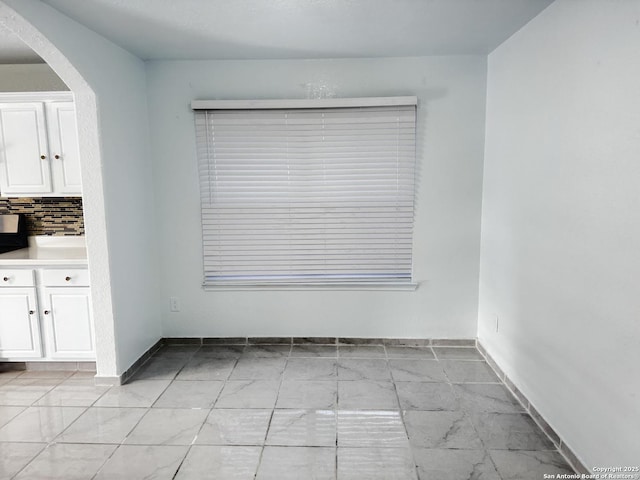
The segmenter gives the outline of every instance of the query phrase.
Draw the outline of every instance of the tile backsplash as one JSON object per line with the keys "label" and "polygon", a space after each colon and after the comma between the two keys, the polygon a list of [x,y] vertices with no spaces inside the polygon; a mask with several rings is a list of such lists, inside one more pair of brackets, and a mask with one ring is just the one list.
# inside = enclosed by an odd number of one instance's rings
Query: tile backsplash
{"label": "tile backsplash", "polygon": [[82,199],[77,197],[44,197],[40,198],[0,198],[0,213],[22,213],[26,216],[28,235],[34,235],[72,236],[84,235],[84,225]]}

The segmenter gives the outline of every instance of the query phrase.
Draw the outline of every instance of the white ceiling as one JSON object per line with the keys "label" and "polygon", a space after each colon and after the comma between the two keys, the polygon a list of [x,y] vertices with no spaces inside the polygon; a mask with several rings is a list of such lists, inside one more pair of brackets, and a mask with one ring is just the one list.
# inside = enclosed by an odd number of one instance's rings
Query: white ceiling
{"label": "white ceiling", "polygon": [[249,59],[375,57],[465,54],[487,54],[550,4],[553,0],[81,0],[41,0],[144,59]]}

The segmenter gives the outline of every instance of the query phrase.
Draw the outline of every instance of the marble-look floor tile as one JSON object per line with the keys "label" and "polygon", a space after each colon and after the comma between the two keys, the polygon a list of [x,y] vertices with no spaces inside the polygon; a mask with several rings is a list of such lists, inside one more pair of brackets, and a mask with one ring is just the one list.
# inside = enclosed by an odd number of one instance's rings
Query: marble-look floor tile
{"label": "marble-look floor tile", "polygon": [[446,347],[433,347],[433,350],[439,360],[455,359],[460,360],[476,360],[483,361],[484,359],[477,349],[474,347]]}
{"label": "marble-look floor tile", "polygon": [[14,378],[4,378],[0,376],[0,386],[4,385],[13,379]]}
{"label": "marble-look floor tile", "polygon": [[0,428],[14,418],[28,407],[22,406],[0,406]]}
{"label": "marble-look floor tile", "polygon": [[339,480],[417,480],[416,471],[411,452],[408,448],[369,447],[365,448],[350,448],[338,447],[337,454],[337,471]]}
{"label": "marble-look floor tile", "polygon": [[458,384],[453,386],[455,395],[460,399],[461,407],[465,410],[471,412],[515,413],[524,412],[524,409],[518,401],[503,385],[497,384]]}
{"label": "marble-look floor tile", "polygon": [[77,380],[88,380],[95,381],[96,371],[94,370],[91,371],[78,371],[74,372],[71,376],[64,380],[63,383],[66,382]]}
{"label": "marble-look floor tile", "polygon": [[499,383],[499,380],[489,365],[484,362],[463,360],[442,360],[440,362],[444,369],[447,376],[452,383]]}
{"label": "marble-look floor tile", "polygon": [[56,385],[44,386],[22,385],[15,383],[17,381],[10,381],[0,387],[0,405],[13,406],[29,406],[38,400],[51,390]]}
{"label": "marble-look floor tile", "polygon": [[20,375],[20,376],[8,381],[2,388],[4,391],[4,387],[9,388],[24,387],[46,387],[50,389],[60,384],[68,379],[65,378],[58,378],[54,377],[50,378],[31,377]]}
{"label": "marble-look floor tile", "polygon": [[454,411],[459,409],[458,399],[456,398],[450,385],[442,383],[414,382],[396,382],[396,386],[400,402],[401,408],[409,410],[446,411]]}
{"label": "marble-look floor tile", "polygon": [[208,346],[203,346],[195,353],[194,358],[206,358],[229,359],[233,359],[238,360],[244,351],[245,347],[244,345],[210,345]]}
{"label": "marble-look floor tile", "polygon": [[305,344],[300,344],[298,345],[293,345],[290,355],[292,357],[326,357],[337,358],[337,345],[327,345]]}
{"label": "marble-look floor tile", "polygon": [[21,376],[16,378],[12,379],[3,386],[0,390],[9,389],[14,389],[17,387],[32,387],[47,388],[51,389],[65,381],[67,379],[59,378],[44,378],[36,377],[34,378]]}
{"label": "marble-look floor tile", "polygon": [[38,454],[46,447],[46,443],[0,443],[0,479],[10,479],[24,467]]}
{"label": "marble-look floor tile", "polygon": [[236,363],[236,359],[222,359],[203,357],[193,357],[182,369],[176,378],[178,380],[227,380]]}
{"label": "marble-look floor tile", "polygon": [[500,450],[545,450],[554,449],[553,444],[542,432],[528,414],[522,413],[513,414],[509,413],[485,413],[483,414],[471,414],[471,419],[486,448]]}
{"label": "marble-look floor tile", "polygon": [[90,406],[104,394],[110,387],[104,387],[83,385],[71,384],[60,384],[37,401],[35,404],[39,406]]}
{"label": "marble-look floor tile", "polygon": [[335,408],[337,400],[337,381],[289,381],[285,379],[282,383],[276,405],[277,408],[305,409],[330,409]]}
{"label": "marble-look floor tile", "polygon": [[215,405],[215,408],[273,408],[276,402],[280,382],[277,380],[247,380],[243,381],[227,381]]}
{"label": "marble-look floor tile", "polygon": [[270,345],[267,344],[263,345],[248,345],[245,349],[242,355],[242,358],[271,358],[275,357],[277,358],[288,357],[291,351],[291,345]]}
{"label": "marble-look floor tile", "polygon": [[403,358],[420,359],[426,360],[435,358],[433,352],[430,347],[404,346],[385,346],[388,359],[399,359]]}
{"label": "marble-look floor tile", "polygon": [[229,378],[232,380],[279,380],[283,373],[286,362],[286,358],[271,358],[267,357],[258,359],[254,358],[248,358],[242,357],[237,363]]}
{"label": "marble-look floor tile", "polygon": [[386,355],[384,347],[380,345],[338,345],[338,356],[344,358],[386,358]]}
{"label": "marble-look floor tile", "polygon": [[73,375],[74,371],[68,370],[55,370],[37,369],[35,370],[30,370],[24,371],[20,377],[22,380],[29,379],[54,379],[60,381],[68,378]]}
{"label": "marble-look floor tile", "polygon": [[166,389],[170,385],[170,380],[141,380],[137,381],[133,381],[124,385],[111,387],[93,406],[110,407],[151,407],[158,398]]}
{"label": "marble-look floor tile", "polygon": [[139,408],[117,408],[91,407],[84,412],[75,422],[60,435],[56,439],[57,442],[66,443],[90,443],[119,444],[123,442],[128,434],[140,420],[147,410]]}
{"label": "marble-look floor tile", "polygon": [[212,408],[224,384],[222,381],[184,381],[174,380],[162,394],[154,404],[153,408]]}
{"label": "marble-look floor tile", "polygon": [[[575,473],[560,454],[555,451],[519,451],[497,450],[490,450],[489,453],[493,460],[497,470],[503,480],[538,480],[543,478],[557,478],[561,474],[573,474]],[[545,474],[550,476],[545,477]]]}
{"label": "marble-look floor tile", "polygon": [[344,411],[340,409],[337,413],[337,443],[339,447],[398,447],[407,448],[409,444],[407,434],[399,411],[388,411],[380,410],[374,411],[362,410]]}
{"label": "marble-look floor tile", "polygon": [[414,448],[413,450],[420,480],[467,480],[471,479],[494,480],[501,480],[488,453],[483,450],[428,449]]}
{"label": "marble-look floor tile", "polygon": [[[90,375],[73,375],[62,381],[58,386],[77,386],[94,387],[96,386],[95,379],[95,372],[91,372]],[[79,374],[83,374],[88,372],[76,372]]]}
{"label": "marble-look floor tile", "polygon": [[397,359],[393,359],[388,361],[394,381],[436,382],[446,382],[446,378],[443,370],[438,361],[431,360]]}
{"label": "marble-look floor tile", "polygon": [[335,447],[288,447],[266,446],[263,452],[262,459],[257,471],[256,480],[298,480],[303,479],[326,480],[335,480],[336,456]]}
{"label": "marble-look floor tile", "polygon": [[4,371],[0,371],[0,380],[3,381],[8,381],[16,378],[20,376],[27,371],[25,370],[6,370]]}
{"label": "marble-look floor tile", "polygon": [[124,443],[128,444],[151,445],[188,445],[192,444],[205,420],[209,411],[202,409],[167,409],[155,408],[149,410],[127,437]]}
{"label": "marble-look floor tile", "polygon": [[186,362],[188,359],[180,360],[169,358],[156,358],[154,357],[145,363],[136,373],[133,379],[137,381],[142,380],[172,380],[178,373]]}
{"label": "marble-look floor tile", "polygon": [[338,380],[362,380],[391,381],[391,373],[387,361],[384,359],[341,358],[338,362]]}
{"label": "marble-look floor tile", "polygon": [[30,407],[22,412],[0,429],[0,441],[5,442],[50,442],[59,434],[76,420],[85,410],[84,408],[72,407]]}
{"label": "marble-look floor tile", "polygon": [[333,380],[337,379],[337,360],[329,358],[290,358],[287,363],[284,373],[286,380]]}
{"label": "marble-look floor tile", "polygon": [[54,444],[53,444],[43,451],[16,476],[14,480],[90,480],[115,450],[115,445]]}
{"label": "marble-look floor tile", "polygon": [[453,412],[445,411],[424,411],[410,410],[404,412],[404,420],[411,444],[417,447],[463,449],[481,449],[483,446],[478,435],[470,421],[462,411]]}
{"label": "marble-look floor tile", "polygon": [[213,409],[209,414],[196,439],[196,444],[215,445],[250,445],[259,446],[264,444],[272,413],[272,409]]}
{"label": "marble-look floor tile", "polygon": [[275,410],[270,424],[266,445],[289,446],[336,446],[336,415],[334,410]]}
{"label": "marble-look floor tile", "polygon": [[175,479],[179,480],[253,480],[260,460],[261,447],[225,446],[192,446]]}
{"label": "marble-look floor tile", "polygon": [[188,447],[184,446],[153,446],[121,445],[113,454],[99,471],[93,480],[172,480],[182,461],[187,453]]}
{"label": "marble-look floor tile", "polygon": [[399,408],[396,392],[392,382],[374,381],[338,381],[338,405],[340,409],[395,409]]}

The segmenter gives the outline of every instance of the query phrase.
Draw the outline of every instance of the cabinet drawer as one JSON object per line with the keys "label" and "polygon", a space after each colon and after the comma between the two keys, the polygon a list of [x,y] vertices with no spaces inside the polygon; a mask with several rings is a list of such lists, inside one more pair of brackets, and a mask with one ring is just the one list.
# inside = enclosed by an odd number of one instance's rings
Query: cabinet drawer
{"label": "cabinet drawer", "polygon": [[34,277],[33,270],[27,269],[28,270],[14,269],[0,269],[0,287],[23,287],[34,286]]}
{"label": "cabinet drawer", "polygon": [[46,269],[42,270],[42,284],[45,286],[89,286],[89,274],[87,269],[77,269],[65,268],[63,269]]}

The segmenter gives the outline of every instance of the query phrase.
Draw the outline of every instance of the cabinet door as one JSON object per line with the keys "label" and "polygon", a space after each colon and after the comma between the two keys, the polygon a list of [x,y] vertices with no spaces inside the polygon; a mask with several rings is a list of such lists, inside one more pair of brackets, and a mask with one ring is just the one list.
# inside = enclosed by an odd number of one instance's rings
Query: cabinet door
{"label": "cabinet door", "polygon": [[81,195],[81,187],[80,158],[79,152],[75,108],[73,102],[53,102],[47,104],[47,119],[49,139],[49,148],[51,159],[51,165],[53,181],[53,191],[58,194],[71,195]]}
{"label": "cabinet door", "polygon": [[41,340],[38,319],[35,288],[0,288],[0,357],[7,359],[32,358],[38,358],[42,356]]}
{"label": "cabinet door", "polygon": [[43,103],[39,102],[32,103],[0,103],[0,194],[5,196],[29,193],[51,193],[50,169]]}
{"label": "cabinet door", "polygon": [[93,326],[90,307],[89,288],[69,287],[46,287],[41,289],[41,313],[47,338],[45,354],[47,358],[58,359],[80,359],[95,360]]}

